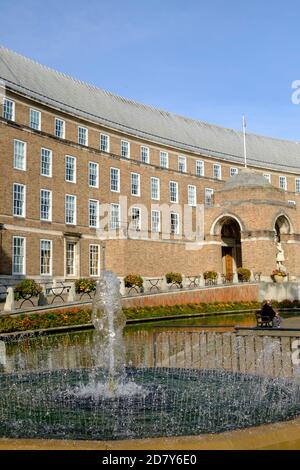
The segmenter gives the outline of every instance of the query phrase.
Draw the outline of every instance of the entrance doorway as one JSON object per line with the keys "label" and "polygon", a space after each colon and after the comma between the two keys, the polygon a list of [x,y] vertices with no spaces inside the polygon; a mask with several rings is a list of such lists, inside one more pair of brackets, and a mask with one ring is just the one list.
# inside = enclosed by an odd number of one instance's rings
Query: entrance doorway
{"label": "entrance doorway", "polygon": [[233,273],[233,248],[231,247],[227,247],[223,246],[222,249],[222,254],[224,270],[225,275],[227,279],[232,279]]}
{"label": "entrance doorway", "polygon": [[240,227],[235,219],[227,217],[223,222],[221,230],[222,254],[223,272],[227,280],[232,280],[233,274],[238,268],[242,266],[241,236],[241,232]]}

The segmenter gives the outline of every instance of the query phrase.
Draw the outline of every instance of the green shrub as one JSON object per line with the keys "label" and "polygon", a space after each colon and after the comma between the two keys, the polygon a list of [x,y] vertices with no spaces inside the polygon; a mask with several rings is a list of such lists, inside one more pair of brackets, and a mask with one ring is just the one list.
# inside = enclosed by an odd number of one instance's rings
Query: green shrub
{"label": "green shrub", "polygon": [[172,284],[174,283],[178,285],[182,286],[182,274],[180,273],[174,272],[170,272],[168,273],[167,273],[165,277],[166,277],[166,281],[168,284]]}
{"label": "green shrub", "polygon": [[215,271],[205,271],[203,274],[203,276],[205,280],[209,279],[216,280],[217,278],[217,272]]}
{"label": "green shrub", "polygon": [[14,291],[15,300],[17,301],[21,299],[22,298],[30,296],[35,297],[39,295],[42,290],[41,286],[34,281],[34,280],[29,279],[25,279],[15,286]]}
{"label": "green shrub", "polygon": [[130,274],[124,278],[125,287],[129,288],[133,287],[137,287],[142,288],[143,286],[143,279],[140,275]]}
{"label": "green shrub", "polygon": [[241,268],[241,267],[237,269],[238,277],[239,281],[249,281],[251,276],[251,272],[250,270],[246,268]]}
{"label": "green shrub", "polygon": [[76,293],[88,293],[96,290],[96,281],[92,279],[86,278],[81,278],[75,281],[75,289]]}

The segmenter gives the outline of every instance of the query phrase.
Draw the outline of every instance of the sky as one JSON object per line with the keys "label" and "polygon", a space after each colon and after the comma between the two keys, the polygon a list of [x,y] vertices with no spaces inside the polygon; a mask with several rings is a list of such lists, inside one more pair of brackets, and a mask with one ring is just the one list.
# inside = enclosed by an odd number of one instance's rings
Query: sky
{"label": "sky", "polygon": [[300,0],[252,0],[248,2],[237,0],[46,0],[0,0],[0,44],[52,68],[121,96],[171,112],[233,129],[241,129],[242,115],[246,115],[248,132],[300,141],[300,81],[296,89],[292,89],[293,82],[300,79]]}

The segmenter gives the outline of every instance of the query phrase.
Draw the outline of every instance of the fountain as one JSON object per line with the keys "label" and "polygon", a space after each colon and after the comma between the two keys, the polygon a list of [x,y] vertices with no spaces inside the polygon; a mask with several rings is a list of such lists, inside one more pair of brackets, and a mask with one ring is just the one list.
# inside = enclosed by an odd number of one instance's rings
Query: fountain
{"label": "fountain", "polygon": [[[0,436],[14,438],[43,438],[100,440],[192,435],[221,432],[290,419],[300,414],[300,384],[291,378],[270,376],[254,372],[241,371],[241,352],[244,348],[234,347],[228,356],[233,363],[233,356],[240,369],[235,370],[223,364],[223,352],[220,365],[216,362],[210,363],[213,348],[207,349],[205,355],[198,360],[197,367],[195,361],[188,364],[186,356],[202,350],[204,335],[198,335],[195,342],[184,344],[184,354],[179,353],[174,359],[175,350],[168,337],[168,343],[163,343],[160,350],[155,352],[156,363],[127,367],[123,331],[126,322],[121,308],[118,279],[113,273],[104,271],[99,280],[93,305],[92,320],[96,330],[93,337],[92,366],[76,367],[69,366],[52,369],[29,370],[21,363],[19,369],[0,374]],[[206,336],[205,344],[218,345],[220,337],[223,345],[233,345],[234,336]],[[167,344],[172,353],[164,354]],[[181,362],[176,365],[169,364],[177,359]],[[213,357],[218,357],[216,348]]]}

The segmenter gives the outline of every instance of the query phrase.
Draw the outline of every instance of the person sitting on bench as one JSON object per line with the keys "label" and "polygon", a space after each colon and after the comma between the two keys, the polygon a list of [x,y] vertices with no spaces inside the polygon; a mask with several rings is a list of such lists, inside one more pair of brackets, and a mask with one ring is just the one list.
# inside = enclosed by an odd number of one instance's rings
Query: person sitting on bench
{"label": "person sitting on bench", "polygon": [[261,310],[261,316],[262,320],[269,318],[272,322],[272,327],[277,328],[279,328],[282,321],[282,319],[279,315],[277,311],[275,311],[272,307],[272,301],[270,300],[266,300],[265,302],[264,300]]}

